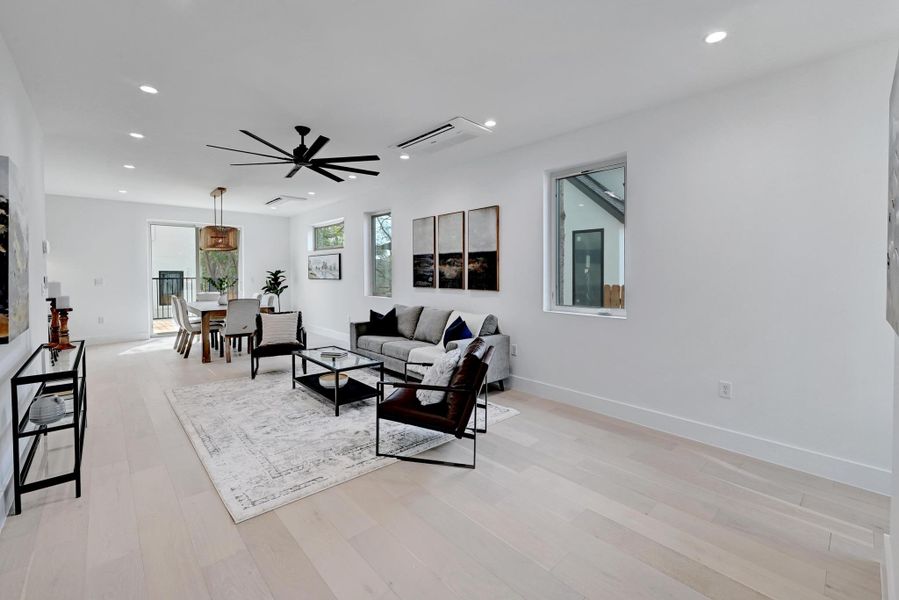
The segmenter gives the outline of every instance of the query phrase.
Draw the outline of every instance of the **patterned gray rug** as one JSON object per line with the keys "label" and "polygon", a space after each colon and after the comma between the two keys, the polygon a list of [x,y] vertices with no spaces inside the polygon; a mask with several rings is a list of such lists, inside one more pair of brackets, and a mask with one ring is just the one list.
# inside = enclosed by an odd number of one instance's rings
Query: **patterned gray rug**
{"label": "patterned gray rug", "polygon": [[[338,484],[393,463],[395,459],[374,456],[374,399],[341,406],[339,418],[333,415],[333,405],[299,386],[292,390],[288,371],[260,374],[254,381],[247,377],[174,389],[167,394],[172,406],[231,516],[238,523]],[[454,437],[387,421],[381,421],[381,449],[392,454],[413,455],[451,441]],[[488,423],[492,424],[516,415],[519,411],[490,402]],[[376,371],[358,370],[349,375],[371,385],[379,379]]]}

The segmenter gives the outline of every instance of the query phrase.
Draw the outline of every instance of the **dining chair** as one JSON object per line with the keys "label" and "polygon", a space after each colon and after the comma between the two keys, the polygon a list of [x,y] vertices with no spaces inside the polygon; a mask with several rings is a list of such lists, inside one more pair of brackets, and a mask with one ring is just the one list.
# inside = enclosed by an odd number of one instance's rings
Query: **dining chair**
{"label": "dining chair", "polygon": [[181,353],[182,349],[183,338],[185,334],[185,331],[182,323],[180,311],[180,298],[175,295],[171,295],[171,312],[172,318],[177,328],[173,349]]}
{"label": "dining chair", "polygon": [[[178,306],[178,312],[184,332],[183,341],[183,356],[187,360],[195,337],[202,334],[202,326],[200,321],[192,321],[187,310],[187,303],[183,298],[179,298],[177,302]],[[218,335],[222,328],[221,324],[215,323],[210,323],[210,335]]]}
{"label": "dining chair", "polygon": [[255,331],[256,316],[259,312],[260,305],[259,299],[234,299],[229,301],[225,323],[223,331],[224,339],[223,346],[227,363],[231,363],[231,348],[233,341],[247,338],[248,349],[250,345],[250,339]]}

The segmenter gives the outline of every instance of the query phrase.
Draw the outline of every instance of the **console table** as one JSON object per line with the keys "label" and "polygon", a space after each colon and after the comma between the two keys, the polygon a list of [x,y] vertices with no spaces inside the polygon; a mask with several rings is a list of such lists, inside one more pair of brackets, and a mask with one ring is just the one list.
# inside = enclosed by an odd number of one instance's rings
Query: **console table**
{"label": "console table", "polygon": [[[14,514],[21,514],[21,498],[23,494],[70,481],[75,481],[75,497],[81,497],[81,464],[87,415],[86,376],[86,361],[84,340],[72,341],[72,348],[53,352],[47,343],[38,347],[11,379],[12,439],[13,444]],[[41,439],[50,433],[71,431],[73,438],[73,471],[30,482],[26,480]],[[47,396],[58,396],[65,401],[65,412],[59,419],[47,424],[34,423],[30,418],[30,411],[38,399]],[[28,443],[26,458],[21,459],[21,452]],[[20,397],[25,399],[24,404],[20,404]]]}

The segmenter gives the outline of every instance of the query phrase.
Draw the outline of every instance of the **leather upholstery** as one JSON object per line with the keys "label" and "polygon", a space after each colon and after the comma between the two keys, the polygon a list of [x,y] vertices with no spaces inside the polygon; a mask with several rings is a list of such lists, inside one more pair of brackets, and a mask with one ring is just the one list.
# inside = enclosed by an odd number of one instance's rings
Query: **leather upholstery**
{"label": "leather upholstery", "polygon": [[[456,370],[449,383],[449,387],[456,387],[471,388],[475,383],[478,371],[488,347],[482,338],[477,338],[467,346],[460,359]],[[471,395],[460,392],[450,392],[447,397],[448,410],[446,415],[451,419],[457,419]]]}
{"label": "leather upholstery", "polygon": [[398,388],[379,406],[380,418],[447,433],[455,433],[455,423],[446,416],[447,407],[446,402],[442,402],[430,405],[422,405],[417,398],[415,389],[405,388]]}

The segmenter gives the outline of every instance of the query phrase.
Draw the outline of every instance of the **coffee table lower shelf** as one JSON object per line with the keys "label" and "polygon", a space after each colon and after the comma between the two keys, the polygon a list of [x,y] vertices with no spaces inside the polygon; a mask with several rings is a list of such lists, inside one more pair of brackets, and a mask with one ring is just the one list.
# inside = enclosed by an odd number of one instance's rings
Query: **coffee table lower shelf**
{"label": "coffee table lower shelf", "polygon": [[350,377],[345,385],[336,390],[321,385],[318,380],[324,373],[317,373],[294,377],[294,382],[299,384],[315,392],[330,402],[334,402],[335,416],[339,416],[339,406],[379,396],[379,391],[375,388]]}

